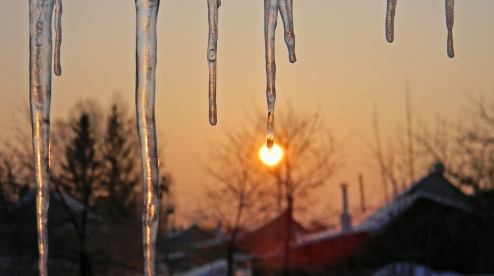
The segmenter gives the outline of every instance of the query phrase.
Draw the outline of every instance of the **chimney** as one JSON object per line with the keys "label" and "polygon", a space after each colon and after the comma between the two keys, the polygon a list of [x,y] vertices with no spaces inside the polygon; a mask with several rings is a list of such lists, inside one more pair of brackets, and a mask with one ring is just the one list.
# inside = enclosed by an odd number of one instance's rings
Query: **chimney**
{"label": "chimney", "polygon": [[445,168],[444,164],[443,164],[439,161],[437,161],[437,162],[433,164],[433,168],[432,169],[433,173],[439,176],[443,176]]}
{"label": "chimney", "polygon": [[360,197],[361,209],[362,213],[365,213],[366,211],[365,203],[364,188],[363,179],[362,174],[359,174],[359,179]]}
{"label": "chimney", "polygon": [[341,230],[343,232],[348,232],[352,230],[351,221],[351,216],[348,212],[348,207],[347,188],[347,184],[345,183],[341,185],[342,189],[343,203],[343,212],[340,216]]}

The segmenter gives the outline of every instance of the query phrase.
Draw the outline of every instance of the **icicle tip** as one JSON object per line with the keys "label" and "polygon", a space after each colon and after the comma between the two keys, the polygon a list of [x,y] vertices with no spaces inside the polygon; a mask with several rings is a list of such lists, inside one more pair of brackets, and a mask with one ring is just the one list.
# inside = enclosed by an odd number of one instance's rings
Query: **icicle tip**
{"label": "icicle tip", "polygon": [[290,63],[295,63],[297,61],[295,53],[294,52],[289,54],[289,59]]}
{"label": "icicle tip", "polygon": [[274,139],[273,135],[267,135],[266,142],[266,147],[269,149],[273,148],[274,143]]}

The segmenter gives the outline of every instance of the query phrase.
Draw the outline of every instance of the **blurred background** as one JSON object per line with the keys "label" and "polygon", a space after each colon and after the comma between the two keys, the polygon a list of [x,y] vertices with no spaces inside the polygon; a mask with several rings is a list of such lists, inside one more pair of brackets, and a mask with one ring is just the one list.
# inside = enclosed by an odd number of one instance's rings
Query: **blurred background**
{"label": "blurred background", "polygon": [[[276,41],[277,89],[275,140],[286,153],[278,165],[264,166],[257,154],[264,142],[266,116],[263,1],[224,0],[219,11],[218,70],[218,124],[213,127],[208,124],[207,13],[206,0],[161,1],[158,19],[158,57],[156,95],[156,119],[160,152],[162,206],[160,230],[162,273],[178,273],[213,263],[228,270],[228,262],[235,254],[238,267],[262,275],[287,272],[283,243],[319,240],[331,242],[350,225],[353,242],[343,242],[368,253],[356,256],[347,253],[311,263],[323,275],[359,268],[355,275],[373,273],[391,263],[392,273],[413,273],[404,263],[419,263],[428,271],[454,270],[460,273],[494,273],[493,268],[480,265],[490,256],[490,235],[466,241],[462,233],[490,233],[489,195],[494,186],[493,142],[494,136],[494,111],[493,84],[494,64],[493,1],[456,1],[454,33],[455,58],[449,59],[446,52],[446,30],[444,1],[402,1],[397,4],[394,42],[390,45],[384,37],[385,1],[294,1],[294,10],[297,62],[290,64],[279,17]],[[64,3],[62,21],[61,76],[52,78],[52,193],[50,230],[66,234],[50,234],[50,256],[64,262],[51,264],[52,273],[83,275],[138,273],[142,272],[140,225],[140,167],[135,129],[135,2],[89,0]],[[0,112],[2,220],[13,224],[1,229],[10,235],[0,257],[6,275],[27,275],[35,270],[36,245],[24,237],[35,235],[34,208],[34,190],[28,101],[29,87],[29,67],[28,2],[0,0]],[[274,221],[286,226],[267,231],[282,232],[278,242],[264,250],[241,247],[249,233]],[[199,244],[214,240],[223,247],[212,250],[199,254]],[[413,219],[427,217],[417,222],[417,229],[429,229],[424,233],[403,229]],[[444,222],[445,212],[451,215],[450,223],[431,228],[430,222]],[[175,236],[188,241],[187,249],[173,245]],[[474,254],[479,261],[466,264],[458,261]],[[15,257],[2,257],[14,252],[12,248],[22,248]],[[377,261],[370,252],[384,252]],[[301,265],[290,270],[307,271],[306,266]],[[458,229],[446,236],[444,229]],[[12,267],[27,269],[13,273]],[[322,248],[342,247],[325,244]],[[469,225],[465,231],[457,225]]]}

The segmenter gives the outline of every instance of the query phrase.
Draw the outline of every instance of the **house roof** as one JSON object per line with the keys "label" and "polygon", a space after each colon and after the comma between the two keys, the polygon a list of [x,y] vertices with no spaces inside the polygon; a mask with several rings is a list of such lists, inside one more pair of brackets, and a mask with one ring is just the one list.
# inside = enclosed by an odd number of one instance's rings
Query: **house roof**
{"label": "house roof", "polygon": [[[336,264],[354,254],[363,248],[371,239],[371,233],[375,230],[387,224],[392,218],[411,207],[413,203],[420,199],[425,199],[465,211],[473,212],[471,199],[448,181],[443,175],[443,166],[439,164],[435,166],[435,170],[412,184],[409,188],[397,197],[380,208],[355,227],[352,232],[344,232],[334,229],[298,236],[296,240],[292,241],[290,245],[289,261],[291,269],[315,269],[318,267],[326,267]],[[259,256],[266,265],[280,269],[283,264],[284,251],[282,247]]]}
{"label": "house roof", "polygon": [[[69,215],[63,204],[63,200],[74,216],[80,216],[84,208],[83,204],[69,195],[67,194],[60,194],[56,192],[49,192],[50,199],[49,204],[49,222],[52,224],[64,223],[69,221]],[[25,218],[35,216],[36,204],[36,189],[31,189],[18,200],[11,203],[8,207],[11,213],[15,216],[21,218]],[[88,213],[88,219],[94,222],[104,222],[103,218],[89,210]]]}
{"label": "house roof", "polygon": [[434,170],[414,183],[406,190],[365,219],[360,223],[354,227],[355,230],[376,229],[386,224],[394,217],[410,207],[413,203],[419,199],[427,199],[438,203],[469,212],[473,211],[471,199],[448,181],[443,174],[443,164],[436,164]]}
{"label": "house roof", "polygon": [[187,228],[183,230],[174,231],[167,233],[167,242],[169,250],[174,251],[186,248],[187,247],[193,247],[210,240],[213,240],[216,236],[216,230],[205,230],[201,228],[195,224],[193,224]]}
{"label": "house roof", "polygon": [[[334,233],[323,238],[296,242],[291,244],[289,254],[289,265],[291,269],[304,270],[311,270],[323,267],[331,266],[339,263],[355,253],[365,246],[369,240],[370,235],[368,231],[359,231],[357,232],[344,232]],[[281,269],[283,264],[284,252],[282,249],[265,254],[261,257],[264,264],[271,267]]]}
{"label": "house roof", "polygon": [[290,240],[294,240],[298,236],[309,233],[307,230],[290,216],[287,210],[280,215],[261,227],[250,232],[240,234],[237,238],[237,242],[236,242],[242,251],[254,254],[260,254],[276,250],[285,241],[287,233],[287,227],[289,220],[291,225]]}

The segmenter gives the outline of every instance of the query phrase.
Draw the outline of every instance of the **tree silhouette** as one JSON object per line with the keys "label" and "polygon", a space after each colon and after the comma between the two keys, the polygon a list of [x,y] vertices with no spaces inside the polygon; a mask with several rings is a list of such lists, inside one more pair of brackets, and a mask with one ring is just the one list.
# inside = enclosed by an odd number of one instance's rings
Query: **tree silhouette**
{"label": "tree silhouette", "polygon": [[96,143],[94,129],[90,122],[90,116],[83,111],[77,121],[73,122],[71,127],[75,137],[65,146],[65,160],[61,165],[61,170],[60,175],[53,177],[57,189],[62,188],[64,192],[69,194],[80,201],[84,205],[79,219],[67,209],[77,230],[79,241],[80,270],[81,276],[93,275],[89,259],[86,241],[87,239],[87,227],[89,207],[94,203],[93,193],[101,175],[101,162],[96,153]]}
{"label": "tree silhouette", "polygon": [[[287,110],[280,112],[276,121],[277,135],[276,142],[284,151],[284,157],[280,163],[272,167],[268,167],[262,163],[258,156],[259,149],[264,144],[265,118],[260,113],[254,129],[241,128],[237,131],[229,131],[226,143],[215,143],[212,147],[212,154],[207,166],[207,171],[217,185],[208,191],[206,197],[211,206],[203,212],[210,212],[210,216],[220,219],[225,222],[232,232],[229,255],[233,254],[236,234],[240,228],[249,228],[269,217],[276,213],[281,214],[286,210],[288,214],[285,252],[288,252],[288,243],[291,236],[291,219],[294,213],[307,215],[316,189],[324,185],[340,165],[340,154],[342,149],[335,140],[333,134],[324,124],[318,112],[296,112],[290,104]],[[231,264],[229,264],[229,273],[232,273]]]}
{"label": "tree silhouette", "polygon": [[102,153],[101,180],[99,188],[102,194],[97,205],[101,206],[102,212],[109,218],[113,219],[135,217],[137,205],[136,187],[139,183],[139,178],[137,170],[139,164],[135,164],[138,159],[136,138],[133,129],[132,119],[127,120],[123,111],[114,103],[111,108],[111,112],[107,118],[107,124]]}

